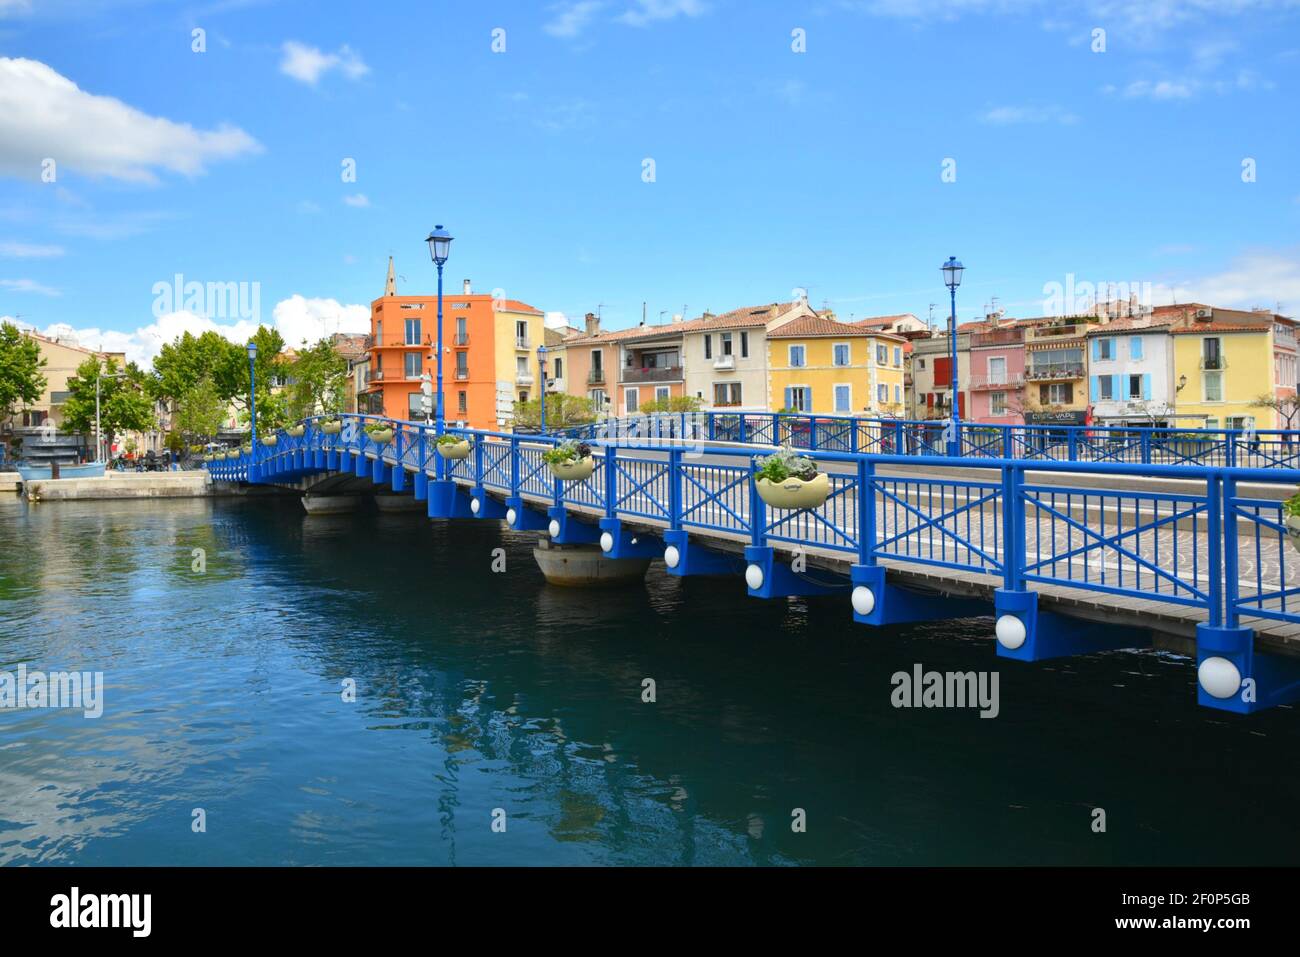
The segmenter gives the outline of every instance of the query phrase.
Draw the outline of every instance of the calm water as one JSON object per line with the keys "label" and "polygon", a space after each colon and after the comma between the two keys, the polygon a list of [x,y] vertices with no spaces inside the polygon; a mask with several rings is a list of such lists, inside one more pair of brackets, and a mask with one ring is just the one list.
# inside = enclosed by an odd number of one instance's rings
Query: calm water
{"label": "calm water", "polygon": [[[1245,721],[1197,708],[1189,662],[1168,655],[1118,653],[1035,667],[994,660],[988,620],[874,632],[849,622],[846,597],[766,603],[746,598],[740,580],[674,580],[653,569],[645,586],[604,593],[547,587],[531,557],[531,539],[486,522],[435,524],[415,514],[307,518],[295,501],[24,504],[0,500],[0,669],[103,670],[106,708],[98,721],[70,711],[0,711],[0,862],[107,864],[756,864],[1293,863],[1300,846],[1300,712],[1284,708]],[[984,721],[972,710],[894,710],[889,676],[916,663],[938,670],[998,669],[1002,714]],[[791,808],[807,810],[807,834],[791,833]],[[1107,834],[1090,831],[1091,808],[1107,810]],[[191,549],[207,550],[207,574],[191,572]],[[507,574],[491,573],[492,549],[507,550]],[[642,679],[656,679],[658,703],[641,702]],[[206,810],[207,833],[191,832],[192,809]],[[492,832],[493,809],[506,810],[507,832]],[[341,700],[343,680],[356,680],[356,703]]]}

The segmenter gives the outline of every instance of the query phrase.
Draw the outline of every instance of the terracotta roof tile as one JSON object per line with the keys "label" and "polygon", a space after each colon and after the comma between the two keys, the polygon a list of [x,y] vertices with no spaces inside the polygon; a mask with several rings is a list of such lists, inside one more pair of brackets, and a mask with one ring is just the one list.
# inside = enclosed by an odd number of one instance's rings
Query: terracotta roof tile
{"label": "terracotta roof tile", "polygon": [[818,316],[804,316],[784,324],[768,333],[768,339],[778,339],[824,337],[870,337],[903,342],[903,337],[869,328],[861,328],[858,323],[846,323]]}

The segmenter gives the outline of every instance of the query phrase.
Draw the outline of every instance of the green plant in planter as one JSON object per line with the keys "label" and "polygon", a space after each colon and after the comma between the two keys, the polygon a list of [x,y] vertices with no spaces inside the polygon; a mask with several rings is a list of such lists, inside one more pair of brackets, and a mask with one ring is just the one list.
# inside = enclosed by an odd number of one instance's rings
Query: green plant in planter
{"label": "green plant in planter", "polygon": [[1300,486],[1297,486],[1297,492],[1287,499],[1282,502],[1282,511],[1284,516],[1300,518]]}
{"label": "green plant in planter", "polygon": [[440,435],[436,440],[436,445],[441,446],[456,445],[462,442],[469,442],[468,437],[464,436],[449,434]]}
{"label": "green plant in planter", "polygon": [[818,475],[819,471],[813,459],[787,446],[770,455],[757,458],[756,463],[755,479],[762,478],[774,484],[778,484],[789,478],[795,478],[805,481],[810,481]]}
{"label": "green plant in planter", "polygon": [[569,440],[554,447],[544,452],[542,458],[544,463],[548,465],[563,465],[579,461],[591,456],[591,448],[588,443],[575,440]]}

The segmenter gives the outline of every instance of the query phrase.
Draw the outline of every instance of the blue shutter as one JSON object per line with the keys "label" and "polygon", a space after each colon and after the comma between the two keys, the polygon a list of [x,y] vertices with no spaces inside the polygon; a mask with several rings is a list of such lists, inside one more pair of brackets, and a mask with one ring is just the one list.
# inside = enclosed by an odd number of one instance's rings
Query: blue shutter
{"label": "blue shutter", "polygon": [[1143,400],[1151,400],[1151,374],[1142,374],[1142,384],[1141,382],[1142,396]]}
{"label": "blue shutter", "polygon": [[1092,376],[1090,379],[1090,400],[1095,404],[1099,399],[1099,376]]}
{"label": "blue shutter", "polygon": [[1093,361],[1100,361],[1100,340],[1095,338],[1092,342],[1092,357]]}
{"label": "blue shutter", "polygon": [[1116,401],[1127,400],[1128,398],[1123,389],[1123,376],[1116,374],[1111,376],[1112,382],[1112,399]]}
{"label": "blue shutter", "polygon": [[1134,336],[1131,340],[1130,352],[1133,359],[1139,360],[1143,358],[1143,341],[1141,337]]}
{"label": "blue shutter", "polygon": [[784,401],[783,408],[788,409],[793,408],[792,393],[792,387],[786,387],[784,391]]}

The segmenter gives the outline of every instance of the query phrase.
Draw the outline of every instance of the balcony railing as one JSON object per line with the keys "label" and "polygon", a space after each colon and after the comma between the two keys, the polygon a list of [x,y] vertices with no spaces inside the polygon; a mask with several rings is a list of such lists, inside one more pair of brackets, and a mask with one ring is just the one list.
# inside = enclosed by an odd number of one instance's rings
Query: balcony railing
{"label": "balcony railing", "polygon": [[971,377],[969,387],[973,390],[1012,390],[1022,388],[1025,378],[1023,374],[1015,373],[1016,374],[1007,373],[999,375],[976,375]]}
{"label": "balcony railing", "polygon": [[588,374],[587,379],[588,385],[595,385],[604,384],[606,380],[604,370],[602,369],[591,369]]}
{"label": "balcony railing", "polygon": [[525,350],[530,349],[530,342],[529,337],[525,336],[521,337],[517,335],[516,340],[516,349],[521,350]]}
{"label": "balcony railing", "polygon": [[1222,355],[1217,356],[1202,356],[1199,365],[1200,369],[1206,371],[1221,371],[1225,369],[1227,365],[1226,360]]}
{"label": "balcony railing", "polygon": [[623,368],[620,382],[629,384],[677,381],[683,379],[683,368],[679,366],[672,366],[668,367],[642,368]]}
{"label": "balcony railing", "polygon": [[456,367],[454,371],[454,378],[458,380],[466,380],[469,376],[469,371],[467,367]]}
{"label": "balcony railing", "polygon": [[719,355],[714,358],[713,365],[716,370],[731,370],[735,368],[735,359],[734,355],[728,354],[726,355]]}
{"label": "balcony railing", "polygon": [[970,343],[972,348],[987,346],[1014,344],[1024,342],[1024,329],[1001,329],[982,333],[971,334]]}
{"label": "balcony railing", "polygon": [[1079,379],[1084,377],[1085,373],[1083,363],[1048,363],[1029,366],[1026,372],[1026,376],[1029,380],[1072,379]]}
{"label": "balcony railing", "polygon": [[515,379],[517,385],[532,385],[535,381],[535,376],[531,373],[517,373]]}
{"label": "balcony railing", "polygon": [[461,333],[456,333],[454,337],[454,345],[458,347],[468,346],[470,341],[468,332]]}

